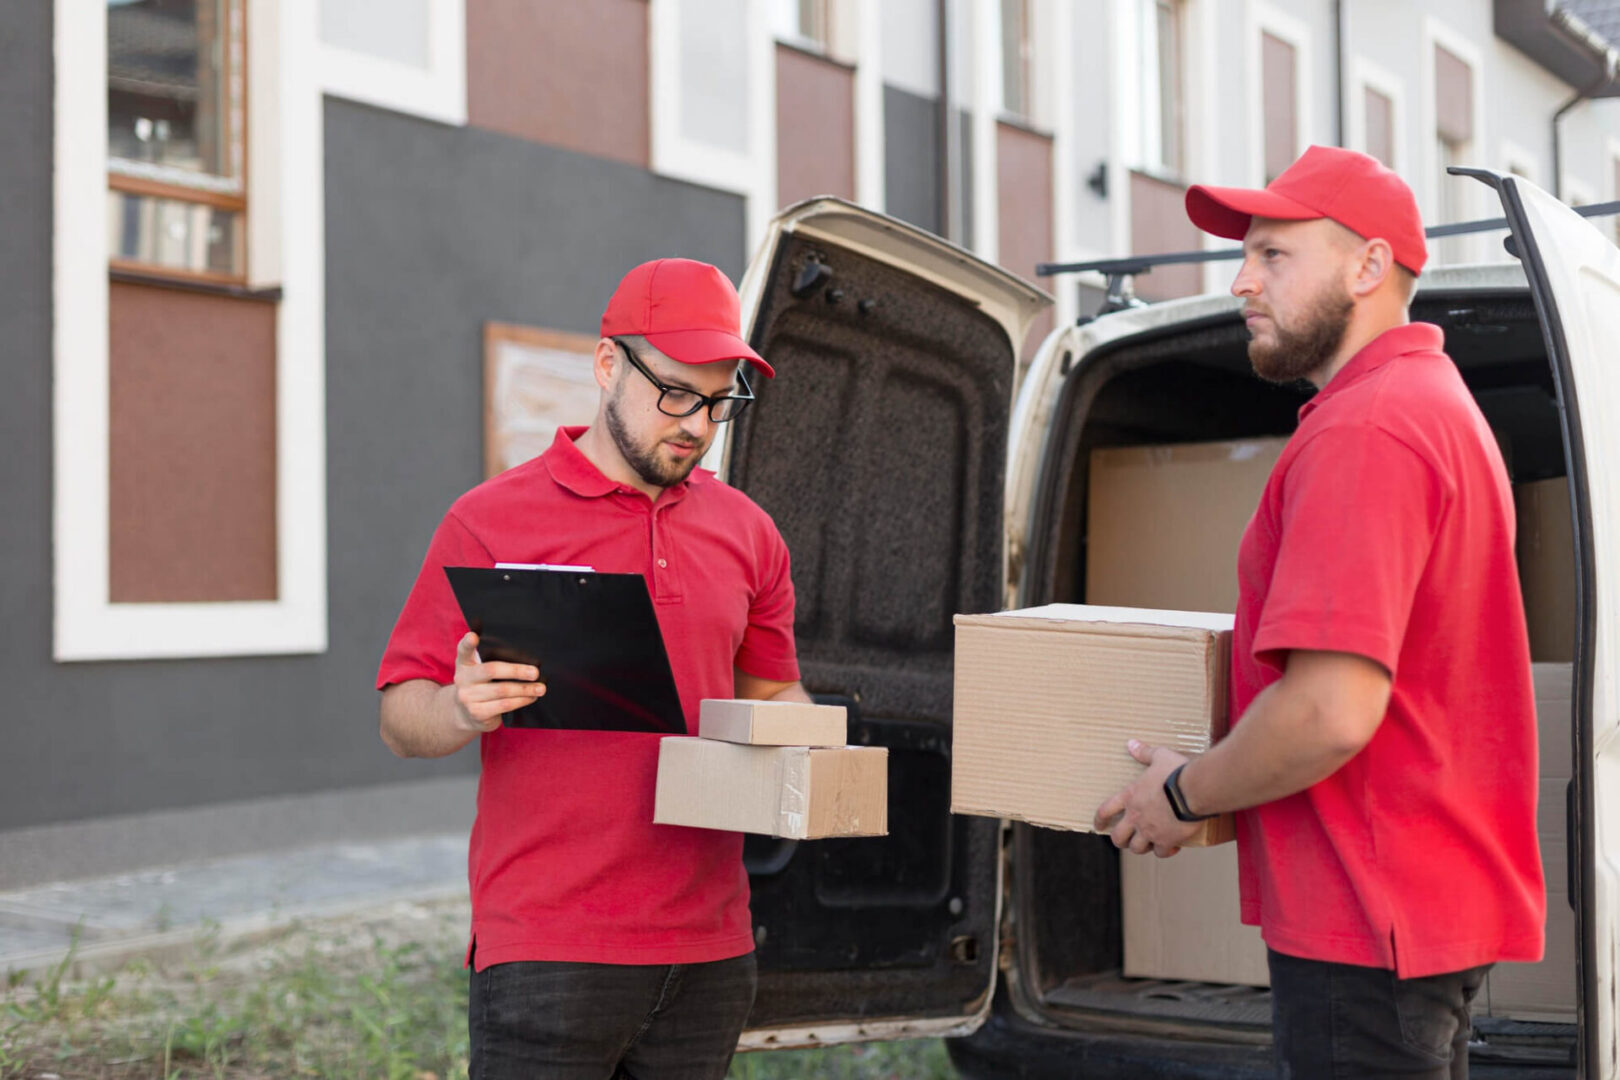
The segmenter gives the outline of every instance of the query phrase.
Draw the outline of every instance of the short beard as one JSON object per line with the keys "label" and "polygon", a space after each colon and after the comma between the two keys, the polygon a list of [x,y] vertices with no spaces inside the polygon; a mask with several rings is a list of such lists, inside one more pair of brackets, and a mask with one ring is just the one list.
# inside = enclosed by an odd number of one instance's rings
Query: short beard
{"label": "short beard", "polygon": [[607,429],[621,455],[645,483],[656,487],[669,488],[684,481],[699,461],[701,454],[695,452],[684,461],[663,461],[657,455],[657,442],[650,448],[636,444],[619,409],[619,393],[614,393],[607,402],[605,412]]}
{"label": "short beard", "polygon": [[1285,328],[1273,316],[1271,320],[1275,341],[1264,345],[1254,338],[1249,344],[1248,353],[1253,369],[1260,378],[1278,384],[1288,384],[1304,380],[1327,365],[1339,352],[1355,305],[1347,292],[1336,292],[1330,287],[1320,294],[1303,314],[1297,327]]}

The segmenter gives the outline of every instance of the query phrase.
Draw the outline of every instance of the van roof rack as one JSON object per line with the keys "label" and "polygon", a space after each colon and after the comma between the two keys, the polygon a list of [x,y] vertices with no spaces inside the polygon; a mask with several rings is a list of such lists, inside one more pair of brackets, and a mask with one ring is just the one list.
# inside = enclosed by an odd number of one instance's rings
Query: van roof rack
{"label": "van roof rack", "polygon": [[[1243,254],[1240,248],[1158,254],[1070,263],[1039,263],[1036,267],[1037,276],[1051,276],[1064,273],[1095,272],[1103,274],[1106,280],[1106,296],[1096,316],[1128,308],[1146,306],[1146,302],[1135,296],[1130,280],[1134,275],[1149,273],[1156,266],[1194,264],[1237,259]],[[1433,239],[1506,229],[1509,225],[1504,217],[1430,227],[1425,230],[1426,237]],[[1620,200],[1572,207],[1577,214],[1589,218],[1620,214]]]}

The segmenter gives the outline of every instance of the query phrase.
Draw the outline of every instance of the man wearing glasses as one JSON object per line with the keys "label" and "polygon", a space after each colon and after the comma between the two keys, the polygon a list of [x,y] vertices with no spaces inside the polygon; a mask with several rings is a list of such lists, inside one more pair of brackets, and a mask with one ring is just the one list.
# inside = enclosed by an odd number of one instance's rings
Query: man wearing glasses
{"label": "man wearing glasses", "polygon": [[516,563],[587,565],[599,571],[643,574],[652,597],[689,729],[695,730],[701,698],[810,698],[799,681],[792,630],[794,602],[787,549],[770,518],[748,498],[696,467],[721,424],[736,418],[752,400],[744,365],[772,377],[773,369],[740,338],[738,295],[718,268],[690,260],[663,259],[638,266],[623,279],[607,306],[593,360],[600,402],[590,427],[560,429],[550,450],[462,495],[440,524],[378,671],[382,739],[399,756],[444,757],[479,737],[482,771],[468,859],[473,909],[469,1022],[472,1076],[651,1080],[723,1078],[755,992],[753,940],[740,834],[652,824],[659,736],[650,733],[502,728],[502,715],[545,693],[534,666],[480,661],[441,568]]}

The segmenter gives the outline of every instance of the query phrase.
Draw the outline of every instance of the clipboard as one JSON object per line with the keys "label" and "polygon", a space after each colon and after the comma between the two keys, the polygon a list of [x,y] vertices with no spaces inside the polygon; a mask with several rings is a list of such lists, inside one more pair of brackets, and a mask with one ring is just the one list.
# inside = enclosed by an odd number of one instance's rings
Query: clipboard
{"label": "clipboard", "polygon": [[686,734],[685,719],[645,580],[641,575],[560,569],[448,567],[443,567],[469,628],[479,635],[480,658],[537,665],[547,691],[539,700],[504,715],[503,726],[517,728],[573,729]]}

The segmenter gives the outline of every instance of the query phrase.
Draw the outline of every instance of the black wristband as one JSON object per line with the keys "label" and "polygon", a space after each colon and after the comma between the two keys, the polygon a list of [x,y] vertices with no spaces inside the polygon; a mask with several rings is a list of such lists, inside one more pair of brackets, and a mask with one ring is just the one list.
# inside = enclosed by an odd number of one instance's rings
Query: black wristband
{"label": "black wristband", "polygon": [[1179,821],[1189,823],[1202,821],[1218,816],[1214,814],[1193,814],[1179,786],[1179,775],[1186,766],[1185,762],[1172,771],[1165,779],[1163,789],[1174,815]]}

